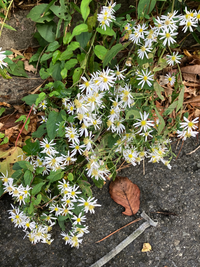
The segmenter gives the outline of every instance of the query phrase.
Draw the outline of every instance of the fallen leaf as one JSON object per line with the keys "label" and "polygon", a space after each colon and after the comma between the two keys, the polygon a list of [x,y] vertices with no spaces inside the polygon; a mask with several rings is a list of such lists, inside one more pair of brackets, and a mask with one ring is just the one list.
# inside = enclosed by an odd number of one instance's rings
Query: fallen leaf
{"label": "fallen leaf", "polygon": [[109,190],[111,197],[115,202],[121,205],[125,208],[125,211],[121,213],[130,216],[135,214],[138,212],[140,205],[140,190],[137,185],[132,183],[127,177],[123,177],[117,176],[115,180],[110,183]]}
{"label": "fallen leaf", "polygon": [[200,95],[199,95],[195,97],[193,97],[190,99],[184,102],[184,104],[189,103],[200,103]]}
{"label": "fallen leaf", "polygon": [[12,107],[11,106],[11,105],[5,102],[0,102],[0,106]]}
{"label": "fallen leaf", "polygon": [[143,245],[142,252],[148,252],[152,250],[152,248],[150,244],[148,243],[144,243]]}
{"label": "fallen leaf", "polygon": [[6,151],[0,151],[0,161],[1,159],[0,166],[0,172],[3,172],[1,173],[6,174],[6,171],[8,171],[8,175],[11,176],[14,171],[13,169],[12,171],[12,165],[16,162],[20,160],[21,160],[19,156],[24,154],[21,148],[17,147],[14,147]]}
{"label": "fallen leaf", "polygon": [[15,54],[15,58],[17,55],[23,56],[23,54],[19,51],[15,49],[11,48],[10,50]]}
{"label": "fallen leaf", "polygon": [[200,74],[200,65],[193,65],[189,66],[186,66],[181,68],[181,72],[184,73],[199,74]]}
{"label": "fallen leaf", "polygon": [[29,63],[26,59],[24,62],[24,68],[26,71],[35,73],[37,70],[33,65],[29,65]]}

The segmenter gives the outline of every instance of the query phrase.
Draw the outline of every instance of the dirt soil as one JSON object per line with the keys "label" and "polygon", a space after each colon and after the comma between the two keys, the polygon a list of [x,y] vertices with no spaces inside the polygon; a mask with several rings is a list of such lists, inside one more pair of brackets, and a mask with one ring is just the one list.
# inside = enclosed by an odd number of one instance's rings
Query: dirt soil
{"label": "dirt soil", "polygon": [[[57,225],[53,229],[53,236],[54,240],[51,246],[42,243],[33,245],[29,242],[28,238],[24,238],[24,232],[20,229],[15,227],[8,217],[9,217],[7,210],[11,208],[10,204],[12,203],[10,197],[6,195],[0,199],[0,249],[1,253],[0,262],[0,266],[5,267],[62,267],[88,267],[90,266],[114,248],[144,222],[140,221],[125,228],[103,241],[97,244],[96,242],[112,232],[139,217],[141,212],[144,211],[153,219],[158,221],[158,226],[149,228],[140,236],[115,257],[103,266],[108,267],[200,267],[200,164],[199,160],[200,156],[200,149],[190,155],[186,154],[197,148],[200,143],[197,139],[189,139],[184,145],[177,160],[173,159],[172,163],[172,170],[167,169],[163,164],[154,164],[145,162],[145,175],[143,175],[143,166],[131,167],[120,172],[119,176],[126,176],[133,182],[138,185],[141,191],[141,202],[140,211],[134,216],[129,217],[122,214],[124,208],[114,202],[110,197],[108,190],[109,182],[101,189],[93,188],[94,195],[101,207],[97,207],[94,215],[88,215],[86,224],[89,226],[90,233],[85,235],[79,249],[73,248],[66,246],[60,235],[61,231]],[[10,38],[7,40],[1,38],[3,50],[11,48],[20,49],[25,48],[31,44],[30,39],[33,31],[27,30],[27,25],[26,21],[26,31],[31,35],[24,37],[28,43],[23,42],[18,45],[17,40],[21,40],[22,35],[18,31],[18,36],[10,41],[11,35],[6,35]],[[152,247],[152,251],[148,252],[141,252],[143,243],[150,243]],[[176,150],[176,144],[173,145],[173,150],[177,155],[181,146],[181,141]],[[168,216],[158,212],[166,212],[174,214]],[[19,23],[23,23],[23,20],[18,19]],[[18,28],[24,29],[22,25]],[[20,45],[24,43],[24,47]]]}

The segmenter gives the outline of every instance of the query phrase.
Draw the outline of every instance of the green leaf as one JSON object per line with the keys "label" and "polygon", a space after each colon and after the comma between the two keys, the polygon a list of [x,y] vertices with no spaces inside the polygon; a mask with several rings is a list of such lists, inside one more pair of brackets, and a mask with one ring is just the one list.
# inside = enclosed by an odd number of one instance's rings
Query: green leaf
{"label": "green leaf", "polygon": [[46,24],[37,24],[36,27],[39,33],[42,37],[44,39],[48,42],[50,43],[55,41],[55,23],[52,21],[48,22],[44,23]]}
{"label": "green leaf", "polygon": [[82,17],[83,17],[83,18],[85,22],[87,18],[90,13],[90,10],[89,5],[92,0],[82,0],[81,3],[80,9]]}
{"label": "green leaf", "polygon": [[63,38],[63,44],[65,45],[67,44],[72,40],[70,39],[72,34],[69,32],[67,32]]}
{"label": "green leaf", "polygon": [[52,60],[53,66],[55,64],[57,60],[59,60],[61,53],[59,50],[57,50],[53,53]]}
{"label": "green leaf", "polygon": [[98,188],[102,188],[104,184],[104,180],[101,179],[97,180],[94,178],[92,178],[93,181],[96,187],[97,185]]}
{"label": "green leaf", "polygon": [[32,201],[28,209],[28,212],[31,216],[32,212],[33,214],[34,208]]}
{"label": "green leaf", "polygon": [[77,59],[71,59],[69,60],[65,63],[65,64],[64,68],[68,70],[71,70],[69,69],[76,67],[74,66],[78,63]]}
{"label": "green leaf", "polygon": [[49,54],[45,53],[44,53],[41,58],[40,61],[41,62],[42,62],[46,61],[52,57],[53,53],[47,53]]}
{"label": "green leaf", "polygon": [[46,182],[42,182],[34,186],[32,190],[31,191],[31,195],[35,196],[36,194],[40,192],[42,187],[45,183]]}
{"label": "green leaf", "polygon": [[158,111],[156,107],[155,106],[155,111],[157,116],[159,120],[158,131],[158,135],[160,135],[165,126],[165,122],[163,118]]}
{"label": "green leaf", "polygon": [[9,139],[8,137],[5,137],[1,143],[0,144],[1,145],[8,143]]}
{"label": "green leaf", "polygon": [[47,133],[50,139],[51,140],[55,138],[57,132],[56,131],[58,127],[56,124],[57,122],[57,120],[59,113],[53,110],[53,111],[50,112],[48,118],[47,123],[46,121]]}
{"label": "green leaf", "polygon": [[63,80],[64,79],[67,77],[68,70],[64,68],[64,69],[61,70],[61,74]]}
{"label": "green leaf", "polygon": [[59,59],[61,61],[70,59],[73,55],[74,55],[72,51],[65,50],[60,56]]}
{"label": "green leaf", "polygon": [[68,45],[67,50],[68,51],[73,51],[80,47],[80,43],[78,42],[74,42],[76,41],[72,42]]}
{"label": "green leaf", "polygon": [[35,206],[39,205],[42,199],[42,195],[40,194],[38,194],[37,197],[33,202],[33,203]]}
{"label": "green leaf", "polygon": [[157,1],[158,0],[140,0],[138,6],[138,16],[140,20],[140,17],[143,17],[143,15],[148,14],[152,13],[151,12],[154,8]]}
{"label": "green leaf", "polygon": [[162,58],[158,61],[158,66],[154,67],[153,72],[156,72],[161,70],[165,68],[166,66],[167,68],[168,63],[166,59]]}
{"label": "green leaf", "polygon": [[46,98],[46,93],[42,92],[38,95],[38,98],[36,100],[35,105],[38,106],[38,104]]}
{"label": "green leaf", "polygon": [[72,79],[73,77],[73,84],[77,82],[77,80],[78,82],[80,78],[82,73],[82,69],[79,67],[75,69],[73,75]]}
{"label": "green leaf", "polygon": [[60,216],[62,215],[58,216],[58,221],[62,222],[63,221],[67,220],[69,218],[68,214],[67,216]]}
{"label": "green leaf", "polygon": [[181,90],[179,94],[177,106],[176,111],[177,113],[179,110],[183,105],[184,98],[184,94],[185,86],[182,84],[180,87]]}
{"label": "green leaf", "polygon": [[108,51],[105,47],[100,45],[96,45],[94,49],[94,52],[97,57],[102,60],[104,59],[106,54]]}
{"label": "green leaf", "polygon": [[72,173],[69,173],[67,177],[69,181],[73,181],[74,178]]}
{"label": "green leaf", "polygon": [[97,20],[97,10],[94,15],[89,17],[88,16],[87,22],[87,26],[88,24],[89,31],[92,31],[95,26],[96,26]]}
{"label": "green leaf", "polygon": [[52,75],[49,73],[49,69],[45,70],[44,68],[41,68],[39,72],[41,78],[45,80],[46,79],[50,76]]}
{"label": "green leaf", "polygon": [[124,48],[122,44],[117,44],[114,46],[107,52],[103,61],[103,67],[104,69],[106,65],[107,66],[108,63],[117,55],[119,51],[123,50]]}
{"label": "green leaf", "polygon": [[27,145],[23,146],[23,152],[24,150],[27,154],[27,156],[33,155],[37,155],[38,151],[39,153],[40,148],[40,144],[39,140],[34,141],[36,142],[31,142],[31,139],[27,139],[25,142],[26,144]]}
{"label": "green leaf", "polygon": [[66,12],[66,8],[63,8],[66,6],[61,6],[53,5],[53,7],[52,5],[50,9],[58,18],[63,19],[67,18],[66,17],[65,12]]}
{"label": "green leaf", "polygon": [[53,41],[55,42],[50,43],[47,48],[46,52],[53,52],[60,47],[60,45],[57,41]]}
{"label": "green leaf", "polygon": [[24,174],[24,178],[25,186],[28,185],[30,186],[30,184],[33,178],[33,174],[30,170],[26,170]]}
{"label": "green leaf", "polygon": [[31,105],[35,104],[36,99],[38,98],[38,94],[31,94],[27,96],[26,95],[23,99],[22,97],[23,102],[24,100],[26,104],[30,106],[33,106]]}
{"label": "green leaf", "polygon": [[[29,161],[18,161],[20,162],[16,162],[14,165],[18,164],[20,168],[26,170],[31,170],[29,171],[33,172],[33,165],[28,162]],[[19,169],[18,167],[17,169]]]}
{"label": "green leaf", "polygon": [[21,169],[19,170],[18,170],[13,173],[11,177],[15,179],[19,179],[20,177],[20,175],[21,177],[23,173]]}
{"label": "green leaf", "polygon": [[79,35],[83,32],[88,32],[88,28],[87,24],[79,24],[81,25],[77,25],[73,30],[72,34],[69,39],[69,43],[73,38],[73,37]]}
{"label": "green leaf", "polygon": [[55,65],[51,66],[51,74],[54,80],[60,81],[62,80],[61,71],[61,62],[56,62]]}
{"label": "green leaf", "polygon": [[46,133],[47,133],[46,127],[46,123],[44,123],[38,127],[36,131],[32,133],[32,137],[36,138],[40,138]]}
{"label": "green leaf", "polygon": [[97,29],[97,33],[98,32],[101,34],[110,36],[114,36],[116,39],[116,34],[113,29],[112,29],[108,27],[107,26],[105,31],[104,29],[98,27]]}
{"label": "green leaf", "polygon": [[92,197],[92,195],[91,184],[88,182],[84,180],[79,180],[78,182],[79,186],[81,189],[84,195],[87,195],[88,197]]}
{"label": "green leaf", "polygon": [[0,116],[3,114],[6,109],[2,107],[0,110]]}
{"label": "green leaf", "polygon": [[[0,67],[0,75],[5,79],[12,79],[12,77],[8,75],[6,68],[2,69]],[[6,61],[5,59],[4,61]],[[7,59],[8,59],[8,58],[7,57]]]}
{"label": "green leaf", "polygon": [[5,135],[5,134],[0,132],[0,138],[2,139]]}
{"label": "green leaf", "polygon": [[157,81],[155,81],[153,87],[154,85],[154,89],[158,96],[161,100],[164,100],[164,96],[162,95],[162,91],[164,91],[164,90]]}
{"label": "green leaf", "polygon": [[79,43],[82,48],[85,49],[92,35],[93,34],[88,32],[84,32],[80,34],[81,35],[76,36],[76,39]]}
{"label": "green leaf", "polygon": [[134,116],[134,119],[140,118],[140,114],[138,109],[134,108],[132,109],[128,111],[127,110],[126,116],[126,120],[127,120],[131,117],[129,116]]}
{"label": "green leaf", "polygon": [[62,179],[64,175],[64,171],[63,171],[60,169],[56,171],[51,171],[49,176],[47,176],[47,179],[50,180],[51,184],[52,183],[54,182]]}
{"label": "green leaf", "polygon": [[54,16],[53,14],[49,13],[44,16],[42,16],[45,10],[48,5],[49,4],[41,4],[39,5],[38,5],[31,9],[31,10],[27,16],[27,18],[29,18],[33,21],[40,23],[44,23],[45,20],[48,21],[52,20]]}
{"label": "green leaf", "polygon": [[200,40],[195,32],[191,32],[196,42],[200,44]]}
{"label": "green leaf", "polygon": [[14,64],[9,66],[10,68],[6,70],[9,72],[9,73],[15,76],[25,77],[28,78],[28,76],[25,70],[24,69],[24,62],[20,60],[15,64],[14,62]]}
{"label": "green leaf", "polygon": [[166,116],[172,113],[172,112],[177,106],[178,101],[175,101],[164,111],[163,116]]}
{"label": "green leaf", "polygon": [[[16,29],[15,29],[11,26],[7,24],[4,22],[3,27],[4,27],[10,30],[16,31]],[[2,26],[2,22],[0,22],[0,28]]]}

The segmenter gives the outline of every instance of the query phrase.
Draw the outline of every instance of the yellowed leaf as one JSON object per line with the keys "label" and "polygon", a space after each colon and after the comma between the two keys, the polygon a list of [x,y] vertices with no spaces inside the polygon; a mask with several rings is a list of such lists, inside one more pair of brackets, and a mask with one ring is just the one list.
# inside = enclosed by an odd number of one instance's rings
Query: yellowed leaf
{"label": "yellowed leaf", "polygon": [[1,173],[6,174],[6,171],[8,171],[8,175],[11,176],[14,171],[13,169],[12,171],[12,165],[16,162],[21,160],[21,157],[18,156],[23,155],[23,152],[21,148],[17,147],[14,147],[6,151],[0,151],[0,172],[3,172]]}
{"label": "yellowed leaf", "polygon": [[152,248],[150,244],[148,243],[144,243],[143,245],[142,252],[148,252],[152,250]]}

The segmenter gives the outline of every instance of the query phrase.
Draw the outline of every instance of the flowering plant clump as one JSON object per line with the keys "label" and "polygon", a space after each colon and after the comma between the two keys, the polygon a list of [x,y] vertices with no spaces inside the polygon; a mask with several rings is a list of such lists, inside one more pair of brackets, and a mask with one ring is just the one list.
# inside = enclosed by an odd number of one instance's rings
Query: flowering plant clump
{"label": "flowering plant clump", "polygon": [[[178,26],[182,27],[183,32],[191,31],[199,25],[199,12],[185,10],[185,14],[178,14],[178,11],[166,12],[162,15],[150,19],[149,15],[153,8],[149,0],[149,9],[142,10],[142,0],[138,6],[138,19],[132,19],[127,11],[126,18],[115,16],[115,12],[119,9],[119,5],[110,1],[106,6],[97,7],[95,14],[89,17],[90,11],[89,2],[82,0],[80,8],[73,4],[60,2],[60,13],[57,12],[58,6],[49,6],[45,4],[36,7],[30,12],[29,17],[36,22],[38,31],[37,38],[41,44],[41,50],[30,59],[32,63],[39,61],[41,65],[40,74],[42,78],[48,80],[41,93],[27,96],[23,98],[35,114],[43,112],[40,125],[23,147],[23,153],[12,168],[13,172],[2,173],[0,184],[3,193],[9,193],[18,205],[9,210],[11,219],[17,227],[22,227],[32,243],[42,242],[50,244],[52,240],[50,232],[54,224],[58,223],[62,230],[61,234],[65,242],[73,247],[79,247],[83,234],[90,232],[85,224],[87,212],[94,213],[95,206],[100,206],[92,195],[91,186],[91,181],[98,187],[102,187],[107,179],[116,177],[117,165],[122,160],[134,166],[145,160],[154,163],[161,162],[171,170],[170,161],[173,155],[171,149],[169,135],[175,133],[184,140],[188,137],[198,135],[197,128],[198,118],[189,121],[187,112],[183,112],[184,87],[179,65],[182,57],[177,50],[176,38],[178,33]],[[168,84],[173,87],[170,105],[161,114],[156,103],[165,99],[163,87],[159,83],[159,72],[168,66],[178,68],[177,72],[165,74],[164,85]],[[83,23],[75,26],[71,32],[69,26],[77,7],[83,18]],[[51,35],[45,34],[45,29],[53,24],[53,14],[57,15],[59,19],[58,27],[52,27]],[[67,220],[71,222],[72,227],[67,234],[65,230]],[[174,111],[178,115],[172,120],[170,114]],[[62,22],[64,26],[64,32],[62,37],[60,30]],[[35,11],[43,15],[35,18]],[[125,57],[120,57],[121,51],[125,51]],[[42,44],[45,39],[47,45],[42,49]]]}

